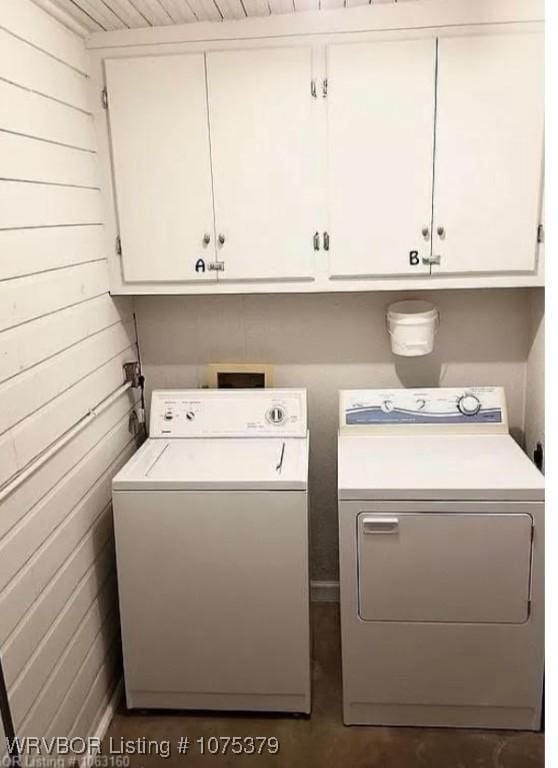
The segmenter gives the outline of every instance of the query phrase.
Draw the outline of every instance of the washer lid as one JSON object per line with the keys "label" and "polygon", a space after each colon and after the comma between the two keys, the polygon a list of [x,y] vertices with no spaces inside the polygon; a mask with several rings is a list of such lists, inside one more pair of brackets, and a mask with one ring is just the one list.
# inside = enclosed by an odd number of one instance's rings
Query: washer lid
{"label": "washer lid", "polygon": [[175,440],[149,439],[113,479],[113,490],[305,490],[307,486],[308,466],[308,438],[201,438]]}
{"label": "washer lid", "polygon": [[338,486],[340,499],[387,500],[542,500],[544,496],[544,478],[510,435],[429,435],[407,436],[339,435]]}

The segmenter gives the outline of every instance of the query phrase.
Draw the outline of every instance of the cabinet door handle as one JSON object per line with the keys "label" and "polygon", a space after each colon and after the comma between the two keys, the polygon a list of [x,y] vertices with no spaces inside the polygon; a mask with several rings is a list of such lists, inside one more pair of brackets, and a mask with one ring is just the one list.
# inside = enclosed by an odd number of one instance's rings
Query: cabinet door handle
{"label": "cabinet door handle", "polygon": [[443,226],[439,226],[438,228],[437,226],[437,233],[441,240],[445,238],[445,230]]}
{"label": "cabinet door handle", "polygon": [[430,230],[428,226],[422,228],[422,235],[424,239],[424,240],[428,240],[430,236]]}
{"label": "cabinet door handle", "polygon": [[323,233],[323,247],[324,251],[329,251],[330,239],[328,232],[327,231]]}
{"label": "cabinet door handle", "polygon": [[313,245],[314,251],[319,251],[320,247],[320,239],[319,232],[315,231],[313,238]]}
{"label": "cabinet door handle", "polygon": [[203,246],[206,247],[210,244],[210,242],[211,238],[209,233],[205,233],[203,237]]}
{"label": "cabinet door handle", "polygon": [[224,234],[220,233],[218,236],[218,243],[221,248],[225,243],[225,238]]}

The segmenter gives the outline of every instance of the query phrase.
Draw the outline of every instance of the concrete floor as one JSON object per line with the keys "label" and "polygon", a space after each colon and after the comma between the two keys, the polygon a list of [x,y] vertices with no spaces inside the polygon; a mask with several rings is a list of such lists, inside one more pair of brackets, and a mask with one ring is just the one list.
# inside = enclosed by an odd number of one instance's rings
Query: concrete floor
{"label": "concrete floor", "polygon": [[[342,723],[341,706],[339,628],[338,605],[319,602],[313,605],[313,709],[311,718],[171,713],[127,713],[124,707],[114,718],[107,735],[117,742],[122,738],[135,740],[141,738],[171,741],[172,754],[168,759],[152,756],[134,756],[130,761],[131,768],[190,767],[212,766],[286,768],[542,768],[544,764],[544,737],[541,733],[416,728],[370,727],[345,727]],[[200,755],[195,740],[201,736],[276,736],[281,744],[278,755]],[[187,756],[178,756],[176,746],[181,736],[188,736],[192,744]]]}

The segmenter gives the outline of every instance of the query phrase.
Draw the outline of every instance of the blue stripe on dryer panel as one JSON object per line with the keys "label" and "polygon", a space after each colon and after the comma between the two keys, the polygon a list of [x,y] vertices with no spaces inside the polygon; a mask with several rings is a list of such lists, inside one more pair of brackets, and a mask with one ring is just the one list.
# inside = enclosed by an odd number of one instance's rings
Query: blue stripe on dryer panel
{"label": "blue stripe on dryer panel", "polygon": [[371,424],[435,424],[446,423],[450,424],[463,423],[502,423],[502,409],[482,409],[475,415],[467,416],[459,412],[451,413],[424,413],[403,409],[395,409],[387,413],[379,407],[369,407],[365,408],[355,408],[346,411],[346,425]]}

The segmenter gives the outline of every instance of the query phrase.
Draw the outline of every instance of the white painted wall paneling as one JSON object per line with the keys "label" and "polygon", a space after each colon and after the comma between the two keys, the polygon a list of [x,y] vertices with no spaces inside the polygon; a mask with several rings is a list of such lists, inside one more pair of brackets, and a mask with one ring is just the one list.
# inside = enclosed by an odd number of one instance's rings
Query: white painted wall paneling
{"label": "white painted wall paneling", "polygon": [[[133,397],[123,394],[43,463],[35,463],[47,447],[55,448],[62,437],[123,383],[122,362],[136,358],[135,335],[129,301],[114,302],[109,295],[92,115],[89,111],[88,57],[81,39],[29,0],[4,0],[0,9],[0,152],[3,159],[0,183],[0,387],[5,406],[0,427],[0,646],[18,735],[44,735],[50,726],[67,728],[55,735],[89,735],[98,722],[101,702],[108,701],[118,677],[110,480],[136,447],[128,423]],[[22,483],[10,485],[24,466],[30,471]]]}
{"label": "white painted wall paneling", "polygon": [[[40,638],[46,636],[56,619],[52,614],[52,604],[59,605],[58,594],[50,592],[49,581],[54,579],[56,588],[67,594],[70,589],[73,595],[81,578],[93,566],[101,576],[112,571],[114,564],[111,558],[106,569],[101,570],[102,563],[97,563],[108,543],[112,546],[112,515],[110,503],[111,493],[110,478],[134,452],[135,445],[127,432],[127,423],[121,422],[118,429],[112,435],[120,441],[111,445],[111,451],[107,456],[107,446],[97,446],[94,459],[97,467],[103,468],[102,473],[89,489],[86,484],[91,481],[91,470],[87,469],[88,460],[71,475],[82,484],[77,486],[84,494],[77,504],[73,503],[80,494],[70,487],[71,480],[55,495],[61,506],[58,512],[53,508],[54,501],[39,505],[30,514],[31,519],[16,528],[14,535],[27,528],[37,542],[43,534],[44,539],[38,548],[3,588],[2,602],[6,612],[2,630],[9,633],[5,646],[5,662],[6,678],[14,684],[10,689],[19,689],[21,672],[40,649]],[[33,706],[33,701],[20,696],[17,715],[21,717]],[[39,523],[35,518],[40,510],[47,518],[41,532],[37,527]],[[33,647],[31,641],[21,641],[31,630],[33,642],[40,634],[39,643],[29,655]],[[74,551],[81,554],[78,559],[71,559]],[[31,679],[26,685],[34,684]]]}
{"label": "white painted wall paneling", "polygon": [[96,158],[94,153],[81,151],[47,142],[31,141],[24,136],[2,132],[0,136],[0,154],[2,158],[2,175],[9,180],[17,179],[27,181],[41,182],[45,184],[58,184],[93,189],[98,189]]}
{"label": "white painted wall paneling", "polygon": [[106,264],[101,261],[95,261],[87,263],[70,266],[63,270],[48,271],[0,282],[0,331],[84,301],[102,295],[107,289],[107,273]]}
{"label": "white painted wall paneling", "polygon": [[94,128],[91,115],[80,110],[69,109],[66,105],[45,97],[18,85],[0,80],[0,131],[14,133],[37,140],[56,143],[91,151],[95,148]]}
{"label": "white painted wall paneling", "polygon": [[82,73],[87,74],[89,65],[87,54],[82,40],[77,36],[39,8],[32,0],[2,0],[1,19],[1,25],[3,29],[20,38],[23,43],[38,48],[54,58],[62,61]]}
{"label": "white painted wall paneling", "polygon": [[0,29],[0,71],[4,79],[85,112],[89,110],[89,100],[87,87],[88,77],[65,63],[54,58],[31,45],[26,44],[5,30]]}
{"label": "white painted wall paneling", "polygon": [[[108,546],[103,549],[94,566],[90,566],[64,605],[60,607],[58,612],[46,633],[42,632],[36,635],[36,648],[27,663],[21,668],[17,681],[12,687],[10,701],[14,716],[20,723],[48,679],[49,673],[78,629],[88,610],[95,602],[98,594],[113,573],[114,553],[112,547]],[[6,659],[8,653],[4,652],[5,666],[13,672],[13,668]],[[24,632],[29,632],[32,626],[27,622],[24,627]],[[33,612],[31,616],[36,616],[38,612]]]}
{"label": "white painted wall paneling", "polygon": [[[83,666],[71,689],[64,699],[56,717],[47,733],[49,737],[55,736],[59,728],[68,728],[69,733],[79,733],[79,729],[86,720],[87,710],[91,703],[95,704],[114,678],[121,666],[121,660],[119,634],[113,630],[118,623],[118,611],[114,608],[99,633],[93,646],[87,655],[86,662]],[[78,714],[74,719],[73,714],[77,706],[80,706]],[[88,691],[84,702],[82,695],[83,690]],[[94,705],[91,710],[96,711]]]}
{"label": "white painted wall paneling", "polygon": [[135,342],[134,324],[131,320],[128,324],[118,323],[89,337],[81,342],[53,356],[49,360],[30,369],[0,386],[0,400],[3,404],[0,420],[0,436],[23,420],[66,393],[74,386],[85,379],[122,352],[129,352]]}
{"label": "white painted wall paneling", "polygon": [[[1,270],[2,280],[28,276],[52,270],[95,262],[106,262],[101,226],[96,225],[88,226],[72,226],[26,229],[28,228],[0,231],[0,250],[2,254]],[[0,145],[7,134],[0,134]],[[17,290],[18,284],[12,283]],[[29,142],[32,148],[35,143]]]}
{"label": "white painted wall paneling", "polygon": [[[6,536],[45,497],[56,489],[59,479],[67,475],[87,460],[88,454],[99,445],[117,440],[120,432],[124,433],[124,426],[131,404],[127,397],[117,399],[114,404],[96,418],[69,443],[59,451],[46,463],[30,476],[26,483],[22,484],[3,500],[0,533],[0,538]],[[9,623],[2,625],[2,632],[10,632]],[[0,644],[5,639],[5,635],[0,635]]]}
{"label": "white painted wall paneling", "polygon": [[7,380],[21,372],[25,371],[85,340],[90,336],[114,325],[118,325],[130,318],[129,307],[121,300],[115,303],[106,292],[92,298],[46,314],[30,322],[15,326],[0,333],[1,380]]}
{"label": "white painted wall paneling", "polygon": [[123,376],[122,365],[134,357],[135,350],[132,346],[116,354],[116,355],[93,372],[39,410],[23,420],[0,437],[0,484],[7,482],[11,476],[23,470],[41,453],[54,444],[56,440],[87,414],[98,403],[105,399],[122,384]]}
{"label": "white painted wall paneling", "polygon": [[[96,672],[102,664],[111,646],[116,640],[117,614],[115,608],[115,594],[114,585],[109,583],[101,592],[55,667],[51,676],[21,726],[23,732],[48,734],[51,723],[60,723],[60,727],[71,728],[72,718],[68,713],[78,711],[91,685],[90,672],[92,664]],[[65,731],[56,731],[53,726],[53,732],[57,735]]]}
{"label": "white painted wall paneling", "polygon": [[100,224],[102,220],[100,192],[95,189],[72,188],[42,183],[31,183],[24,181],[4,181],[0,182],[0,229],[91,224]]}

